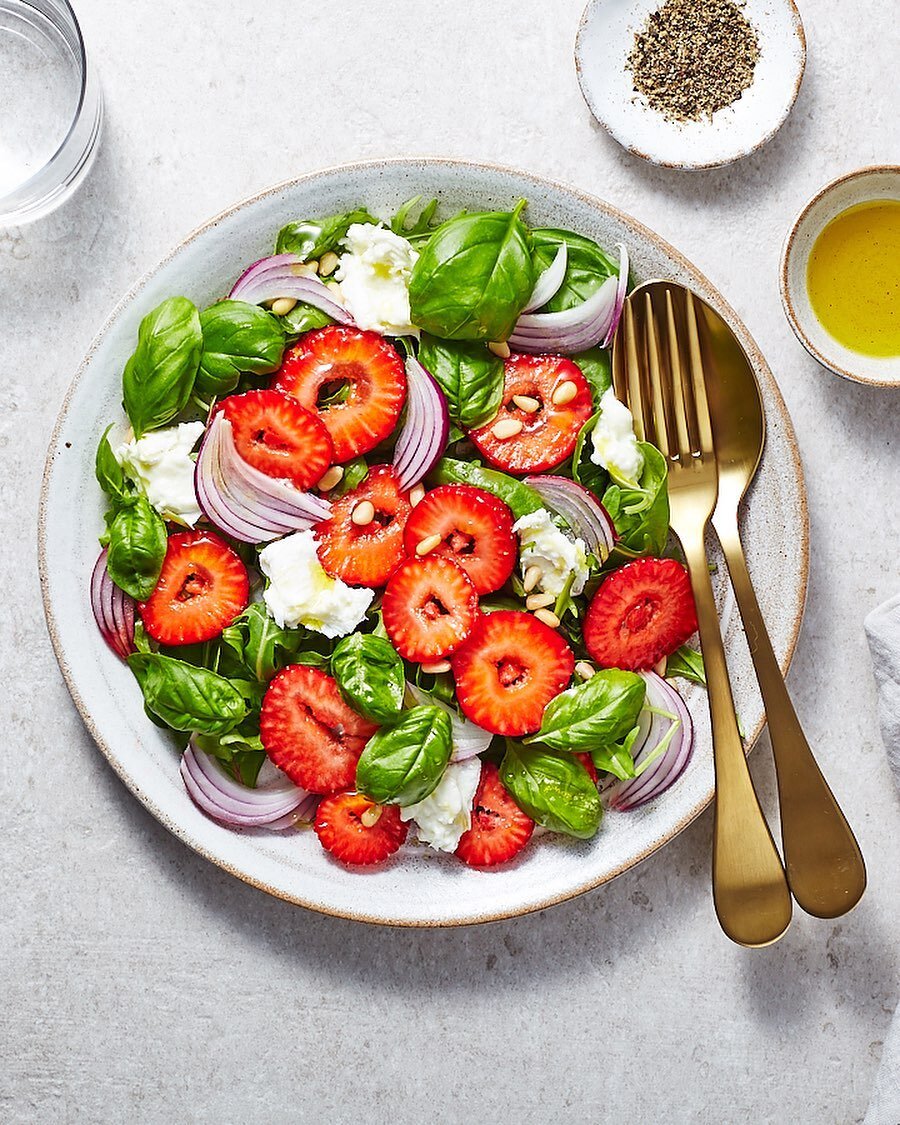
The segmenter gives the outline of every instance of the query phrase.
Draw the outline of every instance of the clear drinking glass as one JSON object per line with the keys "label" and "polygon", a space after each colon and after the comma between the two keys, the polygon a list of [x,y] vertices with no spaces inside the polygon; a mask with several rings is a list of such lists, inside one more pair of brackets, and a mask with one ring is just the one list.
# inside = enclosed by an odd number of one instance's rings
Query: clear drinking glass
{"label": "clear drinking glass", "polygon": [[0,227],[15,226],[43,216],[69,197],[86,175],[96,153],[102,125],[102,98],[95,71],[88,60],[77,20],[68,0],[0,0]]}

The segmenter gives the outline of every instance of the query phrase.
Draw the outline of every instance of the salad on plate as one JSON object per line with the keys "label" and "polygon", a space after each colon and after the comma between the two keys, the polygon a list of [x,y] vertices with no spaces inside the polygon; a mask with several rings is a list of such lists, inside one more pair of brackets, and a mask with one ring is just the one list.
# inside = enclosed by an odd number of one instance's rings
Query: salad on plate
{"label": "salad on plate", "polygon": [[135,675],[149,721],[171,730],[186,791],[205,815],[236,830],[290,831],[311,826],[325,850],[348,866],[384,863],[409,839],[480,869],[511,861],[536,831],[584,839],[597,835],[605,809],[627,812],[659,796],[677,780],[691,759],[691,718],[671,676],[704,682],[702,657],[689,646],[697,621],[686,569],[669,549],[665,460],[656,448],[635,438],[630,414],[612,390],[608,351],[628,288],[628,254],[621,244],[612,256],[589,238],[568,230],[528,227],[523,199],[508,211],[465,212],[439,221],[436,203],[413,199],[385,222],[364,210],[289,223],[278,233],[273,254],[249,265],[224,298],[200,310],[186,296],[171,296],[145,316],[121,378],[125,419],[100,436],[95,474],[108,502],[102,548],[91,578],[91,602],[103,638]]}

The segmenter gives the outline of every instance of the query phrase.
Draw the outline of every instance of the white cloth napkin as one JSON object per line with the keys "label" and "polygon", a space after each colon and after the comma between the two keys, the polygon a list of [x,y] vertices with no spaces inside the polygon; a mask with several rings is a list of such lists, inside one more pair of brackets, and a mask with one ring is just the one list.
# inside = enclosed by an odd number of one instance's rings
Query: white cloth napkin
{"label": "white cloth napkin", "polygon": [[[883,740],[895,779],[900,787],[900,594],[872,611],[864,621],[878,694],[878,716]],[[900,1125],[900,1008],[894,1017],[883,1047],[883,1051],[864,1125]]]}

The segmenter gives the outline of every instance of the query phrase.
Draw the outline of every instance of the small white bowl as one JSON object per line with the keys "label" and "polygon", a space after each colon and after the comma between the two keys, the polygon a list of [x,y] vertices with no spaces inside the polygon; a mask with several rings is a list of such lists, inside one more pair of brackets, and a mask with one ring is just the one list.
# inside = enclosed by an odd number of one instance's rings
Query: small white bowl
{"label": "small white bowl", "polygon": [[780,290],[785,313],[798,339],[819,363],[840,376],[861,383],[878,386],[900,386],[900,357],[881,357],[864,355],[844,347],[825,329],[811,307],[807,287],[807,265],[812,247],[824,227],[841,212],[857,204],[879,199],[900,200],[900,166],[870,166],[848,174],[826,185],[808,202],[790,229],[783,248],[780,269]]}
{"label": "small white bowl", "polygon": [[666,167],[695,170],[728,164],[757,150],[777,132],[796,100],[805,66],[806,44],[802,21],[793,0],[746,0],[742,10],[758,35],[760,53],[751,85],[735,103],[715,113],[710,120],[682,122],[671,121],[647,105],[645,99],[634,91],[632,75],[626,65],[636,35],[663,0],[591,0],[583,14],[575,45],[576,69],[583,96],[594,116],[625,149],[647,160]]}

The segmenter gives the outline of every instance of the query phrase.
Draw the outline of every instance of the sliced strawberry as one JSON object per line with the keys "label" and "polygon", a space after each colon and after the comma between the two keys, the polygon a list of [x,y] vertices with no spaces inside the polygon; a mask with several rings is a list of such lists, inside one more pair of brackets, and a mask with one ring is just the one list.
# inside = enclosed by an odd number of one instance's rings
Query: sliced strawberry
{"label": "sliced strawberry", "polygon": [[319,669],[297,664],[285,668],[272,679],[263,700],[260,719],[260,738],[269,759],[298,785],[314,793],[330,794],[355,784],[356,765],[366,743],[378,728],[354,712],[342,698],[335,680]]}
{"label": "sliced strawberry", "polygon": [[354,865],[373,865],[384,861],[399,848],[406,838],[408,827],[400,818],[400,811],[398,806],[379,806],[362,794],[354,792],[341,792],[325,798],[318,806],[314,825],[315,831],[323,847],[343,863]]}
{"label": "sliced strawberry", "polygon": [[516,563],[517,544],[513,529],[513,515],[505,503],[486,491],[469,485],[444,485],[429,491],[415,508],[407,522],[404,539],[407,554],[414,557],[417,545],[435,535],[440,536],[441,542],[428,555],[450,558],[465,570],[480,595],[498,590],[508,579]]}
{"label": "sliced strawberry", "polygon": [[458,700],[463,713],[474,722],[491,732],[509,736],[523,735],[539,730],[544,709],[551,700],[568,686],[574,667],[573,653],[561,635],[531,615],[523,612],[502,610],[481,616],[466,643],[451,658]]}
{"label": "sliced strawberry", "polygon": [[430,556],[420,559],[408,559],[399,566],[389,580],[382,599],[382,611],[384,626],[395,649],[406,659],[418,662],[432,661],[446,656],[457,649],[467,638],[475,624],[478,612],[478,597],[474,586],[464,570],[450,559]]}
{"label": "sliced strawberry", "polygon": [[165,558],[157,585],[149,599],[138,607],[146,631],[156,641],[169,646],[201,643],[217,637],[247,606],[249,589],[247,569],[237,554],[214,533],[202,531],[176,532],[168,538]]}
{"label": "sliced strawberry", "polygon": [[289,396],[277,391],[262,389],[224,398],[219,407],[231,423],[236,449],[245,462],[271,477],[290,480],[298,489],[308,489],[320,479],[332,462],[333,450],[329,433],[318,417]]}
{"label": "sliced strawberry", "polygon": [[523,849],[533,833],[534,823],[516,804],[501,782],[497,767],[489,762],[482,762],[480,779],[473,803],[471,826],[461,837],[455,854],[469,866],[488,867],[509,861]]}
{"label": "sliced strawberry", "polygon": [[573,756],[580,761],[587,771],[596,786],[599,776],[590,753],[577,753]]}
{"label": "sliced strawberry", "polygon": [[[412,509],[406,493],[401,493],[395,471],[389,465],[375,465],[359,485],[334,502],[331,517],[314,528],[319,543],[317,556],[327,573],[352,585],[375,587],[383,585],[404,557],[403,536],[406,521]],[[358,506],[367,501],[374,507],[374,517],[365,525],[354,522],[353,515]]]}
{"label": "sliced strawberry", "polygon": [[585,645],[591,657],[603,666],[630,670],[649,669],[684,643],[697,628],[696,612],[688,573],[681,563],[674,559],[639,558],[613,572],[600,586],[585,615],[583,632]]}
{"label": "sliced strawberry", "polygon": [[305,406],[319,414],[332,436],[336,461],[342,462],[370,451],[392,432],[400,415],[405,398],[406,380],[403,362],[394,347],[379,334],[350,327],[330,326],[306,333],[295,346],[285,353],[283,364],[270,385],[295,397]]}
{"label": "sliced strawberry", "polygon": [[[556,467],[572,454],[581,428],[592,414],[592,400],[589,386],[580,369],[570,360],[558,356],[513,354],[505,361],[503,403],[497,416],[482,426],[469,432],[469,437],[490,464],[514,474],[535,473]],[[497,438],[493,427],[505,420],[521,422],[523,428],[511,436]],[[553,404],[553,397],[565,383],[575,384],[575,395],[560,405]],[[538,401],[538,408],[530,412],[523,410],[512,399],[521,396]]]}

